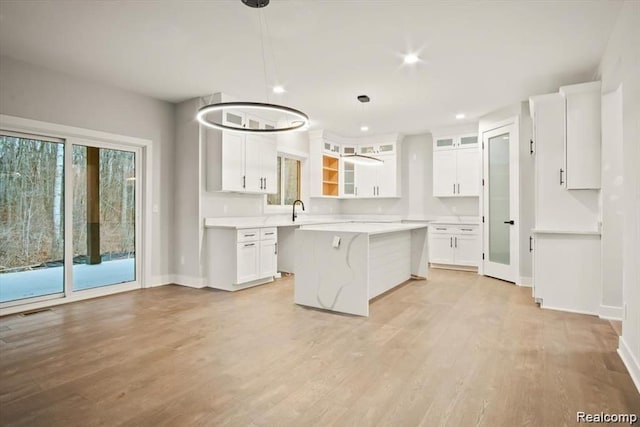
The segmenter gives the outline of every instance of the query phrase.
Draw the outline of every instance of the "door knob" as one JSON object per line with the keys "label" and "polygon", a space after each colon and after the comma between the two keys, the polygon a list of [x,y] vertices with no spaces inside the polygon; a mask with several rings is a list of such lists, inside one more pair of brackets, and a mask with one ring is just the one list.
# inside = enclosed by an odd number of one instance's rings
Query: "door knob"
{"label": "door knob", "polygon": [[504,221],[505,224],[515,225],[513,224],[515,223],[514,220],[509,220],[511,221]]}

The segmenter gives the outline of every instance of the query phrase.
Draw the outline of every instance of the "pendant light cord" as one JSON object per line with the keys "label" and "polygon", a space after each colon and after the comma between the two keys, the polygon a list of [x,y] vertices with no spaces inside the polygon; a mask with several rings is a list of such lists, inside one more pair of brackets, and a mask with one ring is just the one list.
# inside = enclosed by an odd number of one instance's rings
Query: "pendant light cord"
{"label": "pendant light cord", "polygon": [[262,9],[259,9],[259,18],[260,36],[262,56],[262,60],[264,80],[266,100],[268,104],[270,102],[267,75],[266,58],[264,42],[263,25],[263,18]]}

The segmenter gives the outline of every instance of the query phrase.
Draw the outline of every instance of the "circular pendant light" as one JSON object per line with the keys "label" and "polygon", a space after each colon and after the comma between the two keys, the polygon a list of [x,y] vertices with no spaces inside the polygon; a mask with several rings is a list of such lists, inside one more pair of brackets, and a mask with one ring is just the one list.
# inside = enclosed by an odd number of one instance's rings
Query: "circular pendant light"
{"label": "circular pendant light", "polygon": [[[306,130],[309,125],[309,118],[305,113],[293,108],[275,104],[256,102],[222,102],[207,105],[199,109],[196,116],[198,122],[205,126],[225,131],[229,131],[245,133],[266,134],[272,134],[283,133],[302,130]],[[244,113],[248,110],[259,110],[270,113],[269,116],[279,115],[280,119],[273,128],[257,129],[244,126],[233,126],[232,124],[224,123],[222,119],[224,113],[233,110]],[[242,0],[242,3],[249,7],[261,10],[268,5],[270,0]],[[264,74],[265,86],[267,85],[267,77],[262,19],[260,14],[260,32],[262,51],[262,58]],[[223,114],[209,114],[215,112],[222,112]],[[269,97],[267,89],[267,102]]]}
{"label": "circular pendant light", "polygon": [[[307,115],[300,111],[289,107],[273,104],[253,102],[228,102],[211,104],[199,108],[196,118],[202,124],[209,127],[221,130],[248,133],[255,133],[270,134],[304,130],[308,127],[309,119]],[[281,126],[277,125],[270,129],[260,129],[248,128],[240,126],[232,126],[222,123],[222,120],[215,120],[211,117],[210,113],[222,111],[231,111],[236,110],[242,112],[249,110],[258,110],[287,115],[292,120],[287,120],[288,124]]]}

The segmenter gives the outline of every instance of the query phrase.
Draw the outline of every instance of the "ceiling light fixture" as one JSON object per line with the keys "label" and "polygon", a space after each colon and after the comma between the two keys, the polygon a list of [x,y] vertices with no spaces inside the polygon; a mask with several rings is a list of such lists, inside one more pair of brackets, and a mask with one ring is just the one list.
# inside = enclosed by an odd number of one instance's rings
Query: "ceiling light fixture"
{"label": "ceiling light fixture", "polygon": [[365,125],[361,126],[360,130],[364,132],[368,131],[369,129],[369,127]]}
{"label": "ceiling light fixture", "polygon": [[419,57],[415,54],[411,53],[404,56],[404,63],[407,64],[414,64],[418,62],[419,61]]}
{"label": "ceiling light fixture", "polygon": [[462,119],[464,119],[466,117],[465,114],[461,113],[457,114],[456,114],[455,118],[459,120]]}
{"label": "ceiling light fixture", "polygon": [[[199,122],[205,126],[221,130],[248,133],[258,133],[267,134],[282,133],[307,129],[309,124],[309,117],[304,113],[296,109],[280,105],[269,103],[269,97],[268,90],[266,90],[267,103],[255,102],[230,102],[212,103],[203,107],[198,110],[196,117]],[[278,124],[274,128],[266,129],[257,129],[240,126],[235,126],[222,123],[222,114],[209,114],[222,110],[227,111],[234,110],[241,112],[248,110],[260,110],[285,116],[287,120],[278,120]],[[261,49],[265,88],[268,88],[267,79],[263,26],[263,17],[260,9],[265,7],[269,4],[270,0],[242,0],[242,3],[249,7],[259,9],[260,11],[259,17]],[[281,86],[275,86],[272,92],[279,93],[283,93],[285,89]],[[266,19],[264,25],[266,28]],[[268,33],[268,26],[266,30]]]}

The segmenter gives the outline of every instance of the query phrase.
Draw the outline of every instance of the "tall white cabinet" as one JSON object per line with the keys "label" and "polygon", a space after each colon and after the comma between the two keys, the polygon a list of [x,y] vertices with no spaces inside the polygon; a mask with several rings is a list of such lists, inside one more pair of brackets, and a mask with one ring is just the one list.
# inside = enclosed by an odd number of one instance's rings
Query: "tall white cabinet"
{"label": "tall white cabinet", "polygon": [[434,137],[433,152],[433,197],[479,197],[480,185],[480,153],[478,149],[478,140],[477,135],[457,135],[453,136]]}
{"label": "tall white cabinet", "polygon": [[543,307],[598,315],[601,284],[601,252],[599,220],[600,131],[600,104],[599,82],[561,88],[560,92],[530,97],[530,109],[533,125],[532,154],[534,158],[534,224],[530,244],[533,257],[533,294]]}

